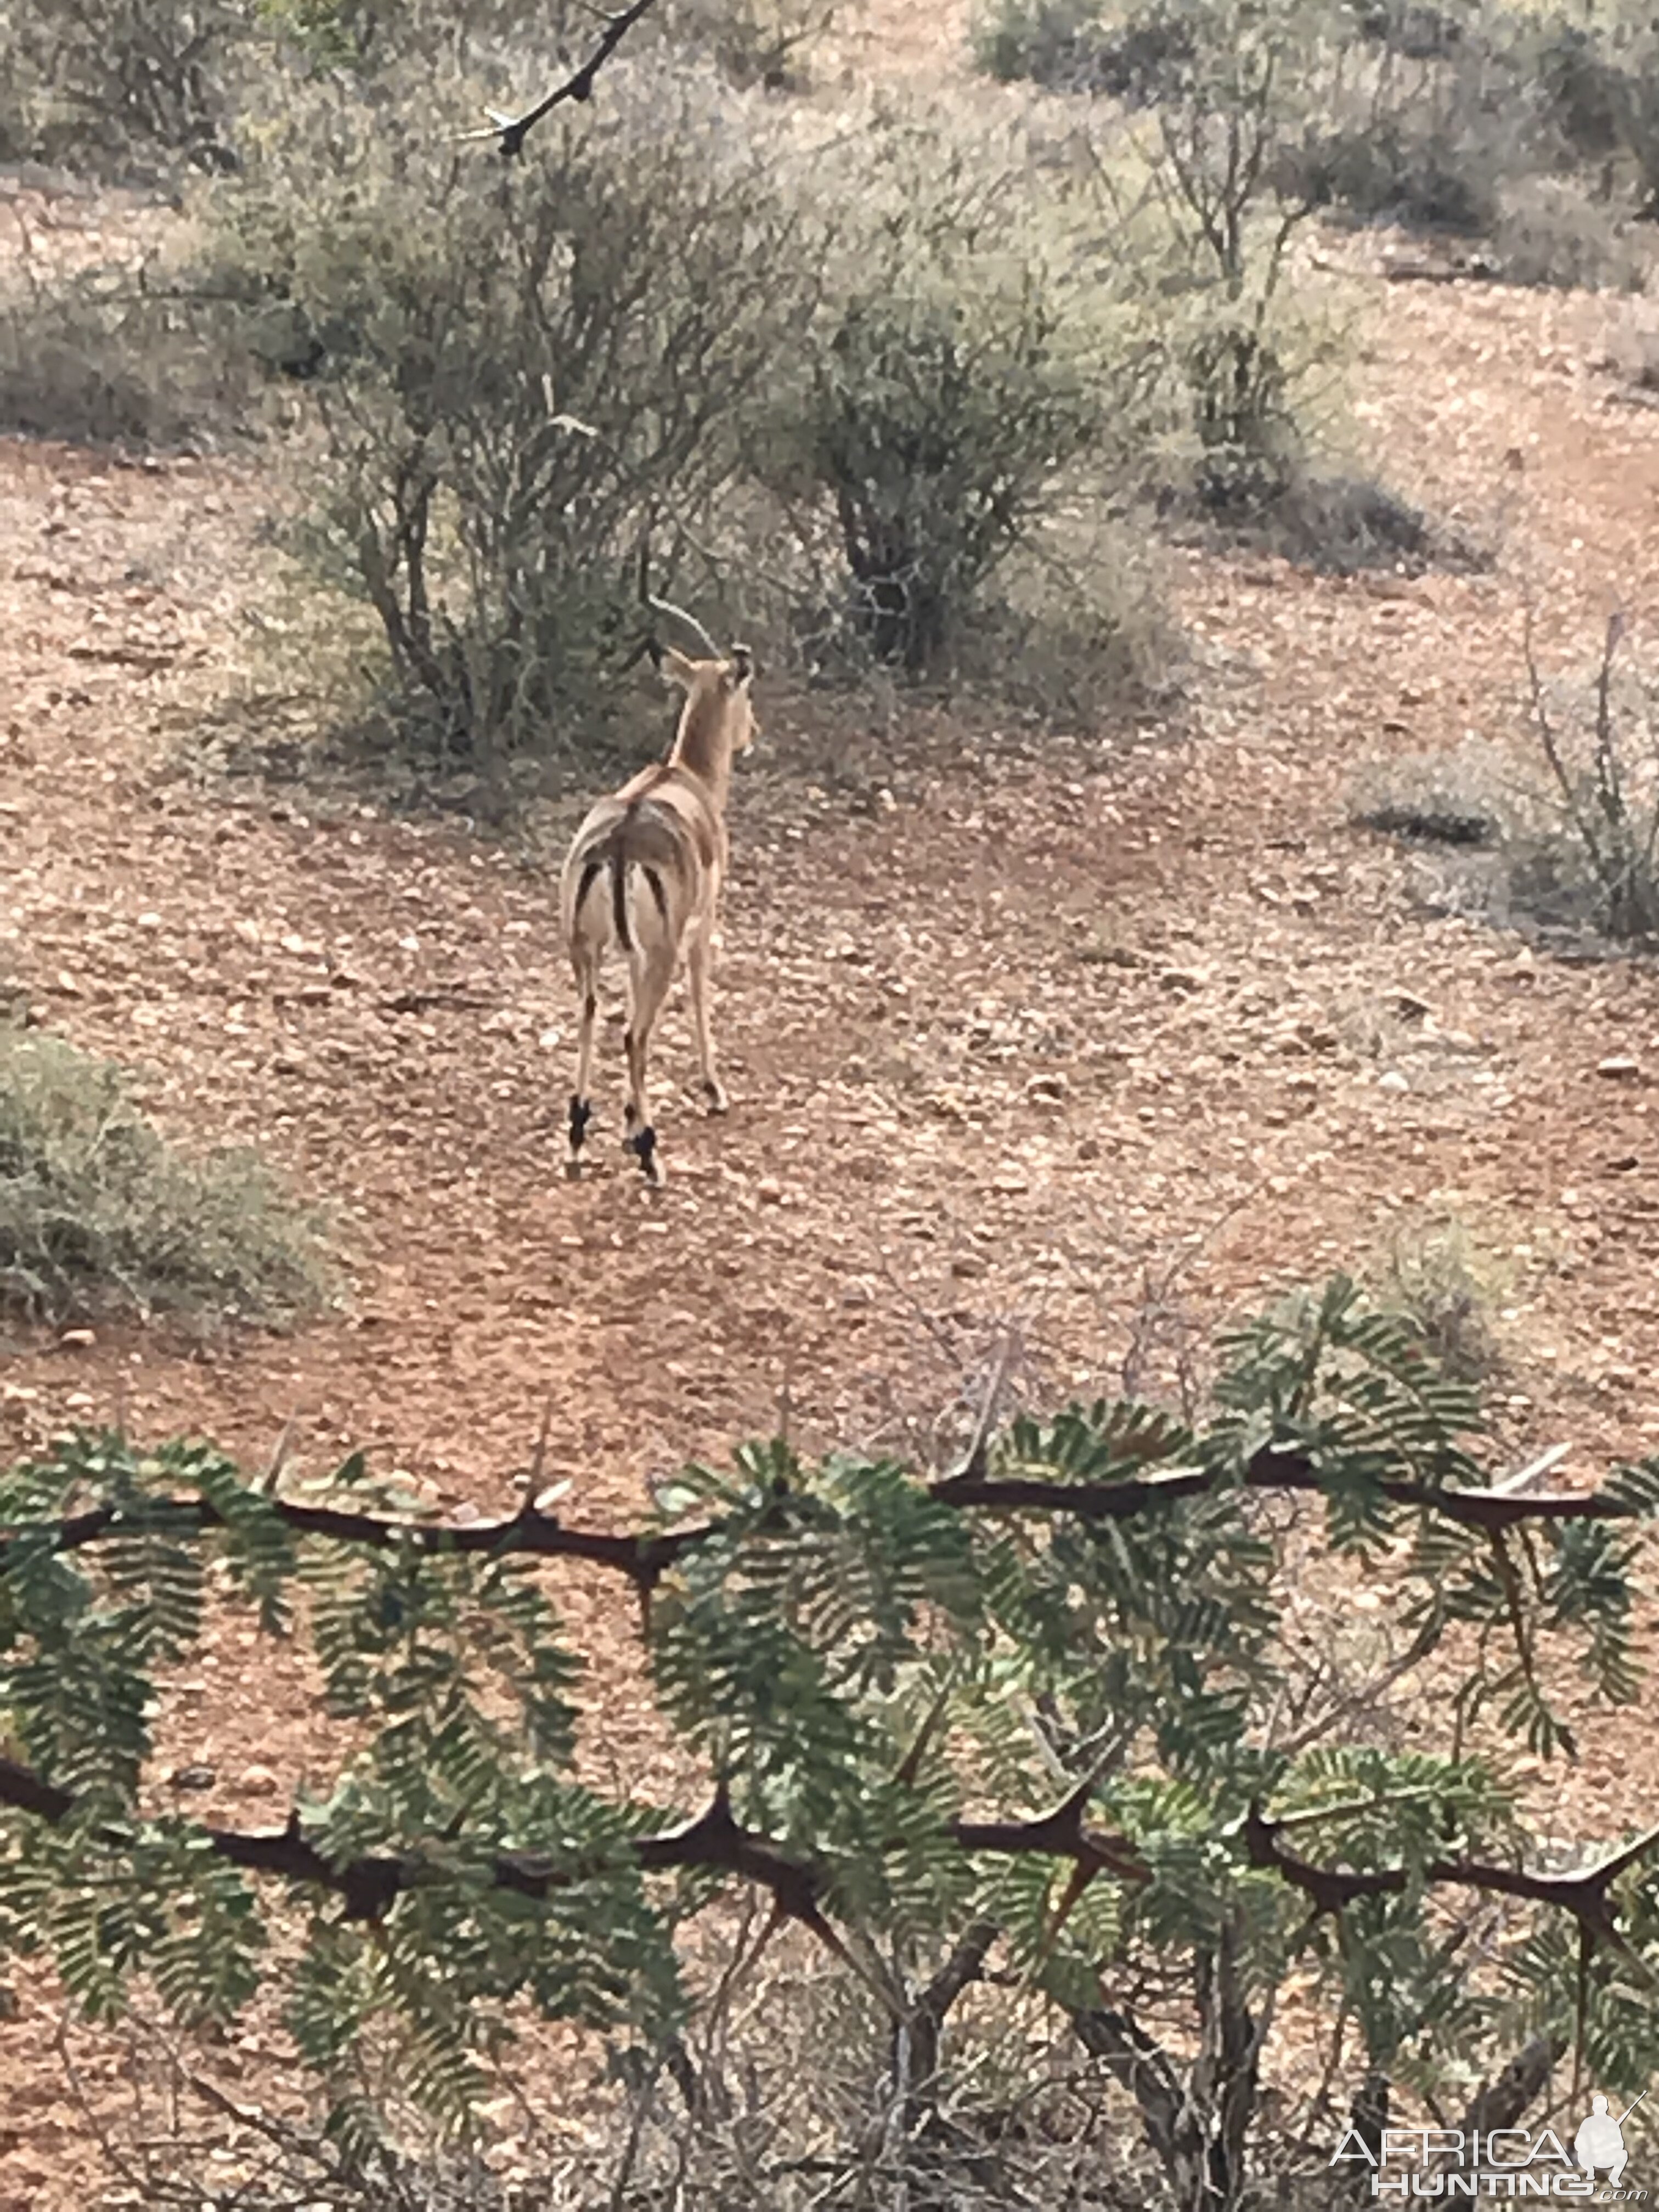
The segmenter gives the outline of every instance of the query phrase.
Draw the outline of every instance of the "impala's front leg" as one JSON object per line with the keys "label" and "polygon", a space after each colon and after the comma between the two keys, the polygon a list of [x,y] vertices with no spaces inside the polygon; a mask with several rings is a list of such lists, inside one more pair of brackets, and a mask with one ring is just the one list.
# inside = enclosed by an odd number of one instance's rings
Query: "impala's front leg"
{"label": "impala's front leg", "polygon": [[722,1114],[727,1109],[727,1097],[716,1074],[709,1012],[709,991],[713,957],[713,921],[709,919],[698,921],[688,940],[687,955],[688,982],[701,1080],[710,1113]]}

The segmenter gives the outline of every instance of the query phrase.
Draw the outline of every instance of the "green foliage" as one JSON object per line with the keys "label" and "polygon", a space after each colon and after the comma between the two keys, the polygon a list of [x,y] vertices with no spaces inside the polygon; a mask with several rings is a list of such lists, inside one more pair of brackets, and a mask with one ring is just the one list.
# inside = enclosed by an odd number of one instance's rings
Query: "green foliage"
{"label": "green foliage", "polygon": [[33,1317],[59,1321],[119,1310],[283,1323],[317,1308],[326,1294],[327,1277],[313,1223],[298,1212],[271,1174],[248,1152],[228,1150],[197,1160],[174,1151],[132,1104],[122,1071],[52,1036],[0,1024],[0,1298]]}
{"label": "green foliage", "polygon": [[1056,91],[1104,93],[1138,106],[1158,100],[1194,56],[1197,44],[1188,10],[1166,0],[1126,10],[1103,0],[994,0],[980,12],[972,30],[978,65],[1002,82],[1026,79]]}
{"label": "green foliage", "polygon": [[916,676],[954,663],[999,569],[1063,499],[1070,465],[1131,438],[1144,416],[1156,353],[1136,301],[1101,271],[1082,273],[1074,215],[1031,179],[1036,153],[1018,137],[975,140],[910,118],[872,134],[854,180],[859,203],[833,241],[830,286],[795,377],[781,383],[771,410],[765,466],[784,496],[829,507],[844,566],[850,631],[866,653]]}
{"label": "green foliage", "polygon": [[975,56],[979,67],[1002,82],[1029,80],[1048,88],[1065,90],[1088,88],[1103,40],[1101,0],[996,0],[979,12],[971,29]]}
{"label": "green foliage", "polygon": [[1455,1219],[1418,1224],[1395,1233],[1383,1264],[1376,1270],[1376,1295],[1380,1304],[1401,1314],[1418,1331],[1425,1352],[1449,1379],[1473,1383],[1489,1377],[1499,1362],[1491,1313],[1501,1279],[1491,1264],[1482,1258],[1467,1226]]}
{"label": "green foliage", "polygon": [[[1154,0],[1142,8],[1109,10],[1076,34],[1087,51],[1086,80],[1126,103],[1129,119],[1090,125],[1094,179],[1115,252],[1146,203],[1156,208],[1168,238],[1158,283],[1161,367],[1177,382],[1196,447],[1195,489],[1209,507],[1239,512],[1281,501],[1297,483],[1305,440],[1302,388],[1313,352],[1285,297],[1285,255],[1296,230],[1327,194],[1311,149],[1325,141],[1353,32],[1345,12],[1323,0],[1265,8],[1253,0]],[[981,51],[1003,74],[1012,64],[981,45]]]}
{"label": "green foliage", "polygon": [[772,91],[801,88],[812,51],[840,15],[852,12],[848,0],[666,0],[656,27],[676,47],[708,55],[727,79],[740,88],[757,85]]}
{"label": "green foliage", "polygon": [[248,28],[248,9],[243,0],[8,0],[0,9],[0,79],[11,88],[13,153],[111,176],[177,156],[211,168],[228,158],[223,137],[234,100],[231,81],[234,55]]}
{"label": "green foliage", "polygon": [[[219,197],[221,270],[247,300],[250,339],[273,364],[304,371],[318,402],[322,452],[309,466],[309,549],[322,574],[371,605],[383,629],[404,741],[493,769],[517,753],[568,759],[601,738],[617,665],[637,645],[634,575],[641,535],[665,513],[659,548],[672,557],[674,526],[706,519],[740,466],[743,410],[789,329],[806,275],[789,261],[790,224],[753,153],[723,132],[684,84],[664,94],[614,77],[603,116],[566,129],[554,118],[511,168],[434,141],[430,73],[388,71],[376,107],[319,86],[267,130],[246,179]],[[461,112],[475,88],[447,76],[442,94]]]}
{"label": "green foliage", "polygon": [[58,276],[50,285],[27,276],[0,295],[0,428],[76,442],[159,449],[202,444],[241,425],[248,415],[256,380],[244,352],[229,339],[210,303],[177,298],[168,272],[114,266]]}
{"label": "green foliage", "polygon": [[[1008,1981],[1074,2012],[1104,2050],[1150,2019],[1262,2021],[1291,1977],[1359,2030],[1358,2062],[1426,2096],[1455,2095],[1528,2024],[1594,2051],[1597,2079],[1632,2084],[1656,2055],[1638,1983],[1659,1963],[1659,1908],[1644,1860],[1617,1877],[1621,1945],[1595,1951],[1581,2019],[1571,1894],[1510,1889],[1541,1856],[1505,1750],[1516,1740],[1547,1756],[1568,1740],[1548,1687],[1574,1662],[1600,1700],[1627,1707],[1641,1692],[1632,1629],[1659,1464],[1624,1470],[1609,1493],[1638,1518],[1464,1525],[1457,1494],[1484,1489],[1477,1401],[1425,1355],[1421,1331],[1339,1280],[1280,1304],[1227,1338],[1213,1408],[1198,1422],[1109,1400],[1013,1420],[955,1483],[846,1453],[812,1465],[782,1443],[740,1448],[727,1470],[693,1466],[659,1495],[655,1539],[681,1534],[651,1593],[648,1653],[658,1707],[692,1765],[693,1850],[672,1807],[599,1793],[574,1771],[586,1686],[510,1525],[494,1548],[459,1553],[347,1462],[319,1492],[266,1494],[205,1446],[138,1455],[118,1437],[80,1436],[0,1480],[0,1723],[9,1754],[72,1800],[64,1818],[8,1814],[0,1854],[0,1942],[49,1951],[79,2001],[106,2017],[139,1976],[188,2016],[229,2017],[256,1987],[278,1929],[289,2024],[305,2058],[344,2096],[353,2051],[390,2039],[407,2092],[447,2126],[465,2126],[514,2009],[634,2032],[651,2051],[687,2020],[678,1955],[685,1918],[755,1881],[911,1996],[957,1943],[1000,1944]],[[223,1608],[256,1608],[270,1632],[303,1638],[356,1747],[271,1857],[146,1811],[143,1785],[167,1680]],[[1337,1606],[1365,1579],[1389,1589],[1412,1665],[1432,1669],[1441,1742],[1369,1731],[1365,1711],[1297,1640],[1307,1602],[1287,1574],[1287,1547]],[[1231,2077],[1229,2158],[1243,2158],[1255,2110],[1255,2061]],[[1488,1911],[1477,1972],[1458,1933],[1474,1897]],[[1316,1910],[1297,1866],[1358,1888]],[[1182,2171],[1146,2092],[1148,2140]]]}

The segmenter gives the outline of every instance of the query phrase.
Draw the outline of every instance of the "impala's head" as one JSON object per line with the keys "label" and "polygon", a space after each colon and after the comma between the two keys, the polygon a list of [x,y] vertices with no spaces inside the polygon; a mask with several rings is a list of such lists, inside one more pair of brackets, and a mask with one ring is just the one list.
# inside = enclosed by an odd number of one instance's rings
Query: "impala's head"
{"label": "impala's head", "polygon": [[750,647],[735,643],[726,655],[696,659],[670,647],[657,645],[653,655],[665,682],[684,693],[686,703],[680,725],[683,733],[695,727],[711,735],[718,728],[731,757],[741,752],[760,734],[750,695],[755,666]]}

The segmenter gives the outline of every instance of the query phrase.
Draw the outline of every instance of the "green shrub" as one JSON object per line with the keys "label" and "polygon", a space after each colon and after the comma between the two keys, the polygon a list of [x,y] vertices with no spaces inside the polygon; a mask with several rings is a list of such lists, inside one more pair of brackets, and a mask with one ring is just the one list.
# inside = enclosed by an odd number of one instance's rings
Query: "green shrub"
{"label": "green shrub", "polygon": [[1104,94],[1138,107],[1155,101],[1175,87],[1197,53],[1203,25],[1190,20],[1177,0],[1157,0],[1127,13],[1107,0],[993,0],[974,24],[973,40],[977,65],[1001,82],[1028,80],[1055,91]]}
{"label": "green shrub", "polygon": [[799,336],[812,274],[793,243],[795,220],[770,185],[764,144],[725,128],[701,81],[614,65],[603,110],[545,125],[515,165],[443,145],[431,128],[434,101],[464,113],[477,88],[422,69],[387,73],[374,109],[325,84],[309,88],[271,128],[248,177],[219,191],[221,275],[245,299],[250,340],[270,362],[299,368],[315,397],[320,453],[307,446],[307,548],[325,578],[373,605],[389,649],[392,702],[405,743],[491,774],[516,755],[569,761],[603,740],[617,666],[636,646],[635,574],[641,543],[653,528],[659,562],[715,526],[719,504],[744,466],[747,423],[761,386]]}
{"label": "green shrub", "polygon": [[1601,49],[1607,66],[1607,89],[1619,141],[1635,165],[1640,210],[1650,219],[1659,217],[1659,25],[1650,10],[1636,9],[1617,16]]}
{"label": "green shrub", "polygon": [[1068,466],[1085,453],[1133,439],[1156,359],[1132,291],[1080,261],[1073,210],[1043,184],[1026,142],[969,139],[930,118],[890,128],[855,179],[857,215],[840,233],[810,340],[776,398],[763,456],[770,480],[783,495],[832,520],[842,568],[846,629],[856,650],[914,675],[948,668],[999,568],[1066,495]]}
{"label": "green shrub", "polygon": [[1556,16],[1547,18],[1527,35],[1528,58],[1540,88],[1548,119],[1574,157],[1601,161],[1619,150],[1623,136],[1617,69],[1589,19],[1579,22]]}
{"label": "green shrub", "polygon": [[1532,737],[1549,778],[1557,833],[1538,856],[1542,860],[1569,853],[1576,864],[1565,871],[1552,864],[1547,875],[1588,890],[1597,925],[1613,940],[1649,945],[1659,940],[1659,678],[1651,665],[1621,664],[1618,653],[1627,624],[1621,614],[1608,621],[1599,670],[1590,683],[1546,684],[1528,643]]}
{"label": "green shrub", "polygon": [[1468,31],[1465,22],[1428,0],[1364,0],[1355,11],[1358,28],[1364,38],[1411,60],[1439,58],[1455,52],[1463,44]]}
{"label": "green shrub", "polygon": [[1479,1254],[1466,1225],[1454,1218],[1442,1222],[1419,1222],[1396,1232],[1383,1263],[1374,1273],[1372,1291],[1381,1310],[1405,1318],[1440,1371],[1455,1382],[1475,1382],[1489,1379],[1499,1362],[1492,1310],[1503,1285]]}
{"label": "green shrub", "polygon": [[1046,725],[1091,730],[1133,707],[1168,696],[1184,652],[1183,638],[1170,609],[1161,568],[1141,535],[1092,517],[1081,524],[1062,516],[1039,526],[1001,565],[957,647],[955,673],[969,694],[1002,708],[1012,708]]}
{"label": "green shrub", "polygon": [[[1303,158],[1308,195],[1322,206],[1335,206],[1363,220],[1382,219],[1419,230],[1479,237],[1491,231],[1498,218],[1503,179],[1516,162],[1494,149],[1492,129],[1429,98],[1392,116],[1365,116],[1320,135]],[[1507,125],[1501,125],[1504,138],[1513,137]]]}
{"label": "green shrub", "polygon": [[981,11],[972,27],[975,56],[980,68],[1002,82],[1030,81],[1053,90],[1091,89],[1096,62],[1105,38],[1103,25],[1104,0],[994,0],[994,4]]}
{"label": "green shrub", "polygon": [[1146,21],[1166,17],[1180,28],[1185,48],[1159,88],[1155,174],[1184,254],[1187,299],[1180,362],[1198,445],[1196,489],[1206,507],[1233,510],[1261,508],[1283,496],[1297,477],[1304,442],[1297,402],[1295,317],[1285,313],[1280,290],[1291,240],[1315,204],[1294,159],[1333,46],[1332,21],[1321,0],[1277,10],[1262,9],[1254,0],[1161,0]]}
{"label": "green shrub", "polygon": [[1079,451],[1094,428],[1095,404],[1086,385],[1060,354],[1058,319],[1035,289],[978,288],[966,270],[936,270],[906,286],[897,267],[844,307],[825,353],[814,364],[811,416],[805,427],[811,470],[836,502],[853,590],[853,623],[875,658],[919,673],[945,661],[978,591],[1028,525],[1055,464]]}
{"label": "green shrub", "polygon": [[252,15],[245,0],[5,0],[0,6],[0,81],[10,86],[18,153],[103,175],[121,176],[160,157],[180,156],[206,167],[222,167],[232,159],[227,142],[238,52],[249,35]]}
{"label": "green shrub", "polygon": [[116,1311],[284,1323],[320,1305],[327,1280],[313,1223],[297,1211],[259,1160],[246,1152],[227,1151],[194,1160],[175,1151],[131,1103],[121,1070],[50,1036],[0,1023],[0,1300],[31,1317],[58,1322]]}
{"label": "green shrub", "polygon": [[740,88],[759,85],[769,90],[798,89],[804,82],[805,59],[848,6],[848,0],[665,0],[659,26],[661,34],[677,46],[707,56],[730,82]]}
{"label": "green shrub", "polygon": [[73,272],[49,289],[35,282],[0,298],[0,428],[76,442],[157,448],[198,444],[230,430],[245,421],[254,394],[254,367],[210,304],[174,298],[165,282],[158,290],[131,265]]}
{"label": "green shrub", "polygon": [[1519,180],[1504,190],[1492,234],[1492,254],[1500,275],[1508,282],[1527,285],[1571,289],[1641,291],[1645,286],[1649,261],[1638,236],[1606,201],[1592,198],[1579,185],[1568,179],[1537,177]]}

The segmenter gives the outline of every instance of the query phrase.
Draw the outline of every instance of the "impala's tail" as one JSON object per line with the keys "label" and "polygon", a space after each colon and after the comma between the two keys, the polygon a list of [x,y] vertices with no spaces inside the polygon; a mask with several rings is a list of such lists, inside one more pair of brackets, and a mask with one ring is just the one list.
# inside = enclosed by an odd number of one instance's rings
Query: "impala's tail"
{"label": "impala's tail", "polygon": [[[660,933],[670,939],[677,936],[665,874],[680,856],[664,843],[659,827],[631,810],[583,855],[568,920],[569,931],[601,938],[611,934],[626,955],[647,949],[639,943],[635,884],[641,877],[650,896]],[[609,932],[589,908],[589,900],[602,875],[609,878]],[[677,890],[683,867],[673,868]],[[653,933],[647,932],[647,945]]]}
{"label": "impala's tail", "polygon": [[609,854],[611,871],[612,915],[616,935],[624,951],[632,951],[633,946],[628,915],[627,855],[624,848],[625,821],[611,836]]}

